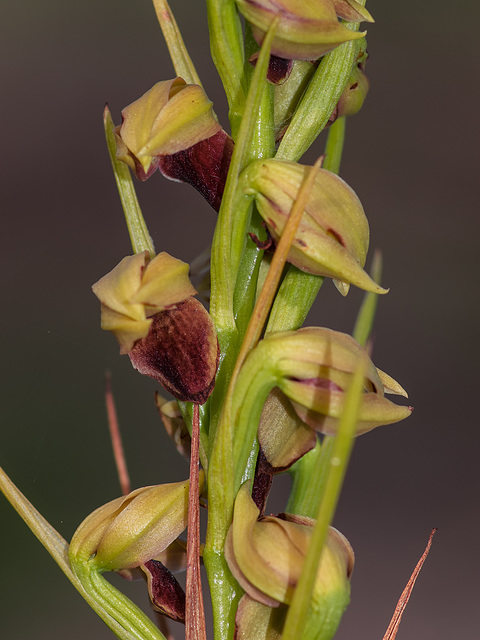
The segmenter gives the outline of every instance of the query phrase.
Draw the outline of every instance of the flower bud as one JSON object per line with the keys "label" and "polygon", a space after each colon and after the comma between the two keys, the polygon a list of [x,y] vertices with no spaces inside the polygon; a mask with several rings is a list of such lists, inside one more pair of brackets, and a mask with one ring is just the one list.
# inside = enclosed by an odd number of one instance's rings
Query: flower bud
{"label": "flower bud", "polygon": [[219,355],[218,343],[213,322],[205,308],[192,295],[196,293],[188,278],[188,265],[162,252],[150,261],[147,252],[122,259],[118,266],[94,285],[93,290],[102,303],[102,328],[112,331],[120,342],[120,353],[128,353],[133,366],[141,373],[155,379],[178,399],[203,404],[213,388]]}
{"label": "flower bud", "polygon": [[[311,193],[287,259],[298,268],[309,273],[333,278],[338,289],[345,295],[351,283],[363,289],[377,293],[386,293],[385,289],[376,284],[363,269],[369,244],[369,227],[363,208],[354,191],[338,176],[328,171],[319,169]],[[245,193],[254,196],[258,210],[274,240],[279,240],[302,183],[310,167],[284,161],[270,159],[252,162],[241,175]]]}
{"label": "flower bud", "polygon": [[[87,562],[98,571],[129,569],[145,564],[149,560],[159,557],[187,526],[189,481],[145,487],[135,490],[126,496],[112,501],[101,507],[88,516],[77,529],[70,544],[70,558],[81,562]],[[201,471],[199,493],[203,490],[204,475]]]}
{"label": "flower bud", "polygon": [[[250,598],[265,605],[277,608],[280,603],[290,604],[303,568],[315,521],[310,518],[286,514],[258,518],[259,512],[249,494],[249,483],[245,483],[240,489],[235,500],[233,521],[228,533],[225,549],[225,556],[231,572]],[[345,537],[330,526],[317,571],[313,592],[310,615],[314,615],[319,626],[323,623],[336,627],[349,600],[349,578],[353,570],[354,558],[353,550]]]}
{"label": "flower bud", "polygon": [[359,112],[363,105],[369,90],[369,81],[364,71],[364,62],[368,56],[365,55],[362,62],[359,62],[353,69],[344,91],[328,121],[329,126],[338,118],[343,116],[347,117],[352,116]]}
{"label": "flower bud", "polygon": [[[363,348],[349,335],[324,328],[307,327],[294,331],[288,331],[271,334],[260,343],[257,348],[265,349],[271,358],[275,358],[278,381],[278,386],[291,401],[298,416],[310,427],[324,434],[335,435],[342,414],[345,396],[359,363],[361,357],[367,357],[364,385],[365,390],[358,416],[356,435],[367,432],[378,426],[390,424],[403,420],[411,414],[412,408],[395,404],[385,398],[385,391],[407,396],[402,387],[388,376],[376,369],[372,361],[366,356]],[[278,347],[278,355],[272,355]]]}
{"label": "flower bud", "polygon": [[374,22],[368,11],[354,0],[315,0],[315,2],[306,2],[302,0],[236,0],[239,10],[251,24],[254,37],[258,44],[262,43],[265,34],[274,19],[279,18],[270,53],[284,58],[301,59],[317,59],[344,42],[361,38],[366,34],[350,30],[340,23],[338,17],[352,21]]}
{"label": "flower bud", "polygon": [[369,88],[369,81],[363,70],[357,65],[352,72],[346,87],[337,105],[337,117],[354,115],[359,112],[366,98]]}

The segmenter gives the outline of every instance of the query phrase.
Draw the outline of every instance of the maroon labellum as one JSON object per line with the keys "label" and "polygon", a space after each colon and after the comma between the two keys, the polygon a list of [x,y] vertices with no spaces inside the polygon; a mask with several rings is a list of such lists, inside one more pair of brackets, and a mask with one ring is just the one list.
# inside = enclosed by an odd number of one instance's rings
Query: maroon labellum
{"label": "maroon labellum", "polygon": [[[280,85],[284,83],[289,78],[293,65],[293,59],[284,58],[271,54],[267,71],[267,79],[271,84]],[[258,58],[259,52],[257,52],[251,56],[249,62],[255,67]]]}
{"label": "maroon labellum", "polygon": [[185,594],[182,588],[174,576],[161,562],[154,560],[149,560],[141,567],[147,578],[149,596],[154,610],[159,612],[167,616],[176,621],[181,622],[185,622]]}
{"label": "maroon labellum", "polygon": [[219,356],[219,348],[214,325],[207,311],[199,301],[191,297],[180,303],[153,316],[151,325],[147,336],[136,342],[129,354],[133,366],[141,373],[155,379],[178,400],[201,404],[205,402],[213,389]]}
{"label": "maroon labellum", "polygon": [[187,183],[193,186],[207,201],[215,210],[219,211],[234,145],[233,140],[224,130],[220,131],[211,137],[175,154],[167,156],[161,156],[157,158],[160,172],[166,177],[170,179]]}

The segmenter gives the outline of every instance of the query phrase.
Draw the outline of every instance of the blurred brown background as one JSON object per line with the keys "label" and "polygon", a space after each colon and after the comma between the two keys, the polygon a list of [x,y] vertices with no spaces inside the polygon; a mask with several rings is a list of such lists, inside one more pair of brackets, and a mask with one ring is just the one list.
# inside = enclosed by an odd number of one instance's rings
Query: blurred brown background
{"label": "blurred brown background", "polygon": [[[373,360],[407,387],[415,412],[409,420],[358,439],[335,524],[349,538],[357,554],[351,604],[338,633],[339,640],[382,638],[396,602],[434,526],[440,528],[397,637],[422,640],[478,637],[479,430],[478,425],[478,240],[480,228],[477,200],[478,95],[474,6],[461,2],[372,2],[368,5],[377,22],[368,28],[370,93],[363,111],[349,122],[342,174],[361,197],[372,227],[372,247],[382,248],[385,260],[384,282],[392,291],[379,302]],[[113,0],[73,2],[23,0],[3,4],[0,65],[2,70],[1,135],[2,278],[0,326],[3,362],[0,390],[0,463],[39,510],[68,539],[85,514],[119,494],[107,431],[103,399],[103,370],[110,368],[134,486],[185,478],[188,469],[164,437],[151,399],[155,385],[135,374],[126,358],[119,358],[115,340],[99,330],[99,306],[89,287],[131,250],[104,143],[101,114],[106,100],[118,122],[120,109],[173,71],[149,0]],[[8,504],[0,498],[0,638],[7,640],[114,637],[88,608]],[[156,246],[189,262],[209,243],[215,216],[192,188],[155,177],[137,189]],[[224,101],[210,61],[204,3],[172,0],[172,5],[205,86],[226,126]],[[353,291],[345,301],[326,283],[311,321],[351,332],[360,295]],[[270,509],[282,509],[280,495]],[[321,154],[319,141],[309,157]]]}

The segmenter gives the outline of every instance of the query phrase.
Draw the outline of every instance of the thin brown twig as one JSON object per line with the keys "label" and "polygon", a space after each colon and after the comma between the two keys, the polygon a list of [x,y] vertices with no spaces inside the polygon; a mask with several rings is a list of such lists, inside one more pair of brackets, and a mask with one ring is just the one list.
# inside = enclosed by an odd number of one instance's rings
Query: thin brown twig
{"label": "thin brown twig", "polygon": [[200,569],[200,520],[199,497],[199,407],[196,403],[193,408],[190,472],[188,515],[187,556],[186,591],[186,618],[185,622],[186,628],[185,636],[186,640],[206,640],[205,618],[202,591]]}
{"label": "thin brown twig", "polygon": [[120,484],[123,495],[128,495],[131,491],[131,485],[122,442],[112,388],[110,371],[105,373],[105,399],[107,412],[107,416],[113,452]]}
{"label": "thin brown twig", "polygon": [[382,640],[394,640],[397,634],[403,613],[407,605],[417,578],[429,553],[434,535],[437,529],[435,528],[431,531],[427,545],[410,578],[398,601],[392,618],[385,634]]}

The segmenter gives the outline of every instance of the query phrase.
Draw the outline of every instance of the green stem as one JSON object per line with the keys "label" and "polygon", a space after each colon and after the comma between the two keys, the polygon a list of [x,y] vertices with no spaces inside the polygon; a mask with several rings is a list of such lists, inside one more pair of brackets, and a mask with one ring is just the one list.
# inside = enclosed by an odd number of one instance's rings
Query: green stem
{"label": "green stem", "polygon": [[122,204],[133,250],[136,254],[148,250],[152,259],[155,255],[154,246],[143,217],[142,212],[135,191],[129,167],[123,162],[116,159],[116,146],[114,130],[114,124],[107,106],[105,107],[104,116],[104,126],[107,145],[112,166],[120,198]]}
{"label": "green stem", "polygon": [[119,638],[125,638],[137,640],[166,640],[165,637],[149,618],[130,600],[112,585],[97,571],[91,571],[87,568],[74,567],[84,587],[102,610],[106,612],[120,627],[126,633],[121,635],[117,634]]}
{"label": "green stem", "polygon": [[[262,98],[259,108],[259,116],[253,129],[249,148],[248,159],[269,158],[275,156],[274,107],[274,86],[265,80]],[[247,87],[250,87],[253,80],[255,67],[249,61],[252,55],[258,53],[259,47],[253,37],[251,27],[247,22],[245,28],[245,77]]]}
{"label": "green stem", "polygon": [[[257,292],[258,282],[258,277],[264,251],[258,248],[254,242],[247,240],[242,257],[238,272],[234,295],[234,311],[236,324],[240,335],[244,335],[254,306]],[[266,239],[266,233],[261,223],[261,219],[257,212],[254,211],[249,228],[249,232],[253,233],[261,240]]]}
{"label": "green stem", "polygon": [[234,492],[235,496],[244,479],[244,475],[257,432],[258,426],[264,403],[268,395],[277,382],[277,378],[274,371],[274,356],[265,343],[261,343],[257,348],[252,350],[244,363],[236,381],[233,393],[231,413],[234,430],[233,450],[234,470]]}
{"label": "green stem", "polygon": [[[251,209],[251,196],[245,195],[239,185],[239,173],[251,158],[250,144],[254,131],[273,130],[268,121],[264,124],[258,122],[272,111],[268,108],[261,109],[262,105],[271,98],[271,93],[265,90],[270,44],[273,32],[264,41],[257,65],[254,71],[247,98],[247,106],[233,154],[223,198],[215,231],[211,256],[211,294],[210,313],[215,323],[221,352],[221,358],[214,391],[209,402],[211,419],[209,430],[210,450],[213,445],[226,391],[242,339],[236,320],[241,315],[239,322],[241,326],[246,324],[245,319],[249,316],[256,289],[255,274],[258,268],[255,263],[249,264],[249,260],[259,261],[262,255],[251,245],[246,245],[246,235]],[[237,280],[239,276],[244,284],[248,284],[248,289],[239,305],[235,303],[235,291],[239,291]],[[267,145],[268,138],[266,134],[261,134],[260,139]]]}
{"label": "green stem", "polygon": [[239,217],[236,205],[239,175],[249,159],[250,145],[258,119],[259,109],[263,98],[266,73],[269,60],[269,53],[274,31],[272,27],[264,40],[249,89],[245,109],[231,161],[213,240],[211,256],[211,299],[210,312],[218,330],[232,331],[235,327],[233,308],[233,293],[239,265],[245,242],[245,233],[248,220],[246,214]]}
{"label": "green stem", "polygon": [[296,329],[302,326],[324,280],[323,277],[310,274],[301,271],[292,265],[289,265],[278,292],[275,299],[266,329],[266,335],[277,331],[290,330]]}

